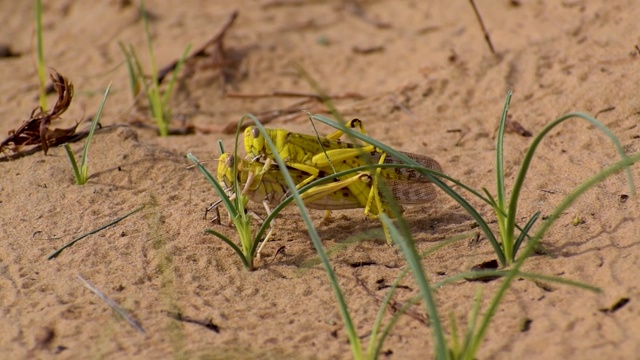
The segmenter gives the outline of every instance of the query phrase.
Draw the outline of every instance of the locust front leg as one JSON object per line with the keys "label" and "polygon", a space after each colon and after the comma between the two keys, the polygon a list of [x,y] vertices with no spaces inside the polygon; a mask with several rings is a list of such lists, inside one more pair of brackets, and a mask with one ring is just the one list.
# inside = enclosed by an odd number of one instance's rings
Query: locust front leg
{"label": "locust front leg", "polygon": [[[267,234],[262,242],[258,248],[255,255],[257,259],[261,259],[261,252],[264,247],[269,240],[274,230],[276,223],[276,221],[274,217],[269,225],[269,230]],[[270,208],[268,199],[265,199],[262,203],[268,215],[271,214],[271,208]]]}
{"label": "locust front leg", "polygon": [[[377,187],[377,183],[375,175],[373,179],[368,173],[366,180],[359,183],[354,183],[349,185],[349,189],[357,198],[361,205],[365,206],[365,214],[371,218],[379,218],[379,214],[383,212],[392,218],[392,214],[388,207],[381,201]],[[389,230],[384,222],[381,222],[387,243],[392,246],[393,242]],[[370,201],[372,196],[375,200],[372,204]]]}

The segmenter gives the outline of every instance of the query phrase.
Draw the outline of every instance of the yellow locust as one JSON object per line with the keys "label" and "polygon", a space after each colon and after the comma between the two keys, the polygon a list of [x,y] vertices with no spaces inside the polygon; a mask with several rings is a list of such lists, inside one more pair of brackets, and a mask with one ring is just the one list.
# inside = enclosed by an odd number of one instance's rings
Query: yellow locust
{"label": "yellow locust", "polygon": [[[271,162],[269,158],[265,164],[245,159],[236,160],[232,153],[223,153],[219,159],[217,171],[217,181],[223,185],[231,199],[235,198],[237,194],[233,193],[236,181],[242,190],[241,195],[247,200],[262,204],[269,214],[272,208],[278,205],[290,195],[290,191],[279,168],[271,166]],[[358,200],[349,190],[347,186],[352,182],[366,182],[371,180],[367,174],[356,174],[348,179],[317,186],[301,195],[307,207],[314,209],[327,210],[353,209],[363,207]],[[308,177],[308,174],[296,169],[288,169],[289,174],[295,183],[299,183]],[[257,257],[273,232],[272,225],[264,240],[257,251]],[[212,205],[208,210],[217,206],[221,200]],[[234,178],[234,166],[236,166],[236,178]]]}
{"label": "yellow locust", "polygon": [[[220,157],[217,172],[217,179],[229,193],[232,198],[238,194],[232,193],[236,181],[242,190],[240,194],[248,200],[262,204],[268,213],[290,195],[291,191],[287,186],[282,174],[277,166],[272,166],[271,159],[267,159],[265,164],[247,159],[236,160],[232,154],[226,152]],[[306,206],[313,209],[326,210],[335,210],[364,208],[366,203],[360,199],[366,198],[372,188],[372,177],[366,173],[358,173],[347,175],[344,179],[316,186],[301,194]],[[422,204],[435,198],[436,194],[432,185],[424,182],[416,182],[406,178],[402,180],[392,180],[388,182],[388,188],[399,205]],[[294,168],[286,168],[294,183],[298,184],[307,178],[309,174]],[[259,254],[273,232],[273,225],[258,250]],[[232,176],[236,165],[236,179]],[[210,207],[218,206],[219,201]],[[352,187],[358,192],[353,194]],[[386,228],[384,235],[388,236]]]}
{"label": "yellow locust", "polygon": [[[266,129],[267,136],[271,138],[279,154],[289,168],[308,174],[307,178],[297,184],[298,189],[316,178],[324,175],[370,164],[402,164],[398,160],[378,150],[373,145],[356,145],[341,141],[342,131],[337,131],[323,138],[315,136],[296,133],[281,129]],[[373,180],[371,184],[353,181],[346,185],[351,192],[365,209],[365,214],[376,217],[381,211],[389,214],[387,207],[383,204],[377,191],[379,178],[384,179],[393,196],[399,204],[423,204],[434,199],[436,192],[429,178],[411,169],[396,168],[386,169],[379,169],[369,173]],[[247,127],[244,134],[244,144],[247,155],[264,164],[269,158],[274,164],[273,155],[260,131],[254,127]],[[438,162],[426,156],[408,153],[402,153],[429,169],[441,172],[441,168]],[[351,128],[359,128],[364,133],[362,122],[355,118],[346,125]],[[339,179],[348,180],[348,176]]]}
{"label": "yellow locust", "polygon": [[[357,207],[364,208],[366,215],[376,217],[382,212],[390,214],[388,205],[383,202],[378,191],[378,180],[383,179],[396,202],[401,205],[423,204],[433,200],[436,196],[435,188],[427,177],[411,169],[396,168],[378,169],[374,171],[342,176],[336,182],[311,189],[308,193],[302,194],[310,208],[331,210]],[[356,145],[339,140],[343,133],[338,131],[323,138],[315,136],[295,133],[280,129],[266,129],[266,134],[270,137],[296,183],[298,189],[319,177],[370,164],[401,164],[401,162],[370,145]],[[254,160],[252,173],[278,171],[276,166],[273,170],[269,170],[275,162],[263,136],[257,128],[250,127],[245,130],[244,141],[246,153]],[[402,153],[429,169],[441,172],[441,168],[437,161],[425,156],[408,153]],[[311,201],[320,198],[345,202],[337,208],[324,205],[320,202]],[[352,128],[359,127],[364,134],[362,122],[355,118],[346,125]],[[256,186],[261,180],[247,178],[244,186]],[[383,226],[387,240],[391,242],[388,230]]]}
{"label": "yellow locust", "polygon": [[[271,166],[270,160],[265,164],[245,159],[236,160],[232,153],[223,153],[219,159],[217,171],[217,179],[228,191],[232,198],[235,194],[231,193],[237,181],[242,189],[242,195],[253,202],[262,203],[269,213],[271,207],[275,207],[291,194],[282,174],[277,166]],[[356,198],[346,188],[348,182],[362,181],[366,182],[362,175],[356,175],[346,181],[336,182],[317,186],[302,194],[306,206],[313,209],[328,210],[353,209],[361,206]],[[298,184],[307,178],[308,174],[296,169],[287,169],[294,182]],[[233,178],[233,165],[237,166],[236,171],[237,179]]]}

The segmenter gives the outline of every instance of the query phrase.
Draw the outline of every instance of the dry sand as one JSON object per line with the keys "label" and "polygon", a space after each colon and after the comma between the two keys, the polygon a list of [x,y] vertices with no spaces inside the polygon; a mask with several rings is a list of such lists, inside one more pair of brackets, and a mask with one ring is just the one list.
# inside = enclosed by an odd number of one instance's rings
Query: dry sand
{"label": "dry sand", "polygon": [[[236,358],[349,359],[349,346],[333,293],[295,207],[288,209],[255,272],[246,272],[230,247],[202,231],[211,225],[203,217],[203,209],[216,198],[212,189],[184,157],[190,151],[214,169],[218,138],[230,148],[233,137],[220,131],[245,115],[287,108],[301,99],[282,97],[236,99],[222,95],[219,61],[199,57],[181,78],[172,105],[177,127],[181,119],[198,129],[194,135],[158,138],[153,130],[126,126],[145,113],[132,110],[127,74],[118,41],[134,46],[147,66],[145,41],[138,10],[124,1],[67,1],[46,2],[44,17],[46,63],[73,81],[77,93],[70,109],[53,127],[65,127],[95,112],[107,83],[114,82],[101,124],[121,126],[97,133],[90,151],[90,180],[86,186],[76,186],[63,148],[0,163],[0,351],[3,358]],[[362,1],[359,8],[351,1],[147,1],[154,19],[151,26],[159,67],[176,60],[189,42],[197,49],[215,34],[235,8],[240,14],[226,36],[225,89],[228,94],[268,94],[278,91],[313,93],[292,64],[299,63],[332,95],[357,95],[334,100],[345,118],[363,118],[370,135],[401,150],[428,155],[440,161],[447,173],[477,188],[494,189],[494,134],[508,89],[514,89],[510,115],[533,135],[561,114],[577,110],[595,115],[617,135],[628,154],[640,148],[640,70],[640,6],[633,0],[565,1],[477,1],[498,56],[491,54],[470,5],[465,1]],[[596,186],[564,213],[542,241],[551,254],[529,258],[525,270],[589,283],[604,290],[599,294],[564,285],[518,280],[507,292],[477,356],[481,359],[635,359],[640,352],[640,291],[637,279],[640,257],[637,199],[619,200],[630,191],[621,173]],[[571,120],[550,133],[541,145],[525,184],[517,219],[521,222],[538,210],[547,215],[576,185],[618,159],[610,140],[583,121]],[[0,59],[0,133],[17,128],[37,104],[33,7],[30,1],[0,2],[0,40],[21,56]],[[453,201],[441,193],[437,201],[408,209],[405,215],[421,251],[455,235],[466,234],[466,238],[423,259],[429,279],[438,281],[495,257],[486,239],[473,245],[473,220]],[[332,258],[356,326],[365,343],[382,297],[406,262],[376,234],[371,240],[333,252]],[[431,358],[433,344],[430,328],[417,317],[403,316],[384,344],[385,359]],[[482,288],[485,306],[500,284],[496,281],[484,284],[459,282],[438,289],[437,299],[442,316],[453,315],[464,325],[477,289]],[[379,231],[379,222],[366,220],[361,210],[337,212],[330,224],[317,226],[326,248],[333,249],[357,234]],[[507,179],[511,185],[531,139],[511,132],[505,138]],[[138,333],[76,279],[80,274],[133,315],[147,333]],[[144,211],[83,240],[48,262],[46,256],[76,236],[87,232],[145,203]],[[311,134],[311,126],[302,112],[274,119],[269,126]],[[218,325],[219,332],[168,317],[167,311]],[[419,292],[409,279],[396,297],[401,303]],[[303,107],[315,113],[324,110],[318,102],[308,102]],[[603,312],[625,297],[630,302],[613,312]],[[490,208],[474,201],[483,215],[493,219]],[[324,212],[316,211],[313,218],[319,225]],[[233,235],[231,229],[220,226],[215,229]],[[83,142],[71,145],[79,154]],[[373,295],[356,282],[356,276]]]}

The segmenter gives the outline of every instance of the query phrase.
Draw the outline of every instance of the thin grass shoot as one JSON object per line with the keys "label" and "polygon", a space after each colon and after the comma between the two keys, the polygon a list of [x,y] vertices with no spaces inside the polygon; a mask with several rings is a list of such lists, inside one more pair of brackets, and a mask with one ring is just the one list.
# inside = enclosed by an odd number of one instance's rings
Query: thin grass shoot
{"label": "thin grass shoot", "polygon": [[83,185],[87,182],[89,177],[88,172],[88,152],[91,141],[96,129],[105,103],[111,88],[111,82],[105,92],[97,112],[94,116],[91,127],[83,148],[80,165],[79,166],[74,155],[69,145],[70,144],[64,144],[64,148],[68,156],[74,173],[76,184]]}
{"label": "thin grass shoot", "polygon": [[42,0],[36,0],[35,12],[36,28],[36,66],[39,83],[38,90],[39,88],[39,103],[42,111],[47,111],[46,86],[47,77],[46,74],[46,66],[44,56],[44,44],[42,22]]}

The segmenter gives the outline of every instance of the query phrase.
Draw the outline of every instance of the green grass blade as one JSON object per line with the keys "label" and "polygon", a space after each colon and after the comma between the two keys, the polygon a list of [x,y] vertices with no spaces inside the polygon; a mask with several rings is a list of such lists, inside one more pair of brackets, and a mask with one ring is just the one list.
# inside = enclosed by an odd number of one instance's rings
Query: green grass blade
{"label": "green grass blade", "polygon": [[513,279],[519,274],[519,269],[523,265],[525,260],[532,254],[537,244],[549,228],[570,205],[587,190],[599,183],[609,176],[629,167],[636,162],[640,161],[640,152],[628,157],[624,155],[623,159],[612,165],[585,181],[575,189],[556,207],[547,220],[543,222],[525,248],[521,256],[517,259],[512,268],[507,274],[489,306],[478,331],[473,346],[476,352],[494,315],[501,300]]}
{"label": "green grass blade", "polygon": [[112,83],[109,83],[98,109],[93,119],[90,130],[85,143],[82,154],[81,163],[81,167],[84,173],[82,179],[84,184],[87,180],[87,174],[88,152],[89,148],[92,138],[94,134],[101,115],[103,109],[111,87]]}
{"label": "green grass blade", "polygon": [[49,260],[53,259],[60,255],[61,252],[68,248],[72,246],[79,241],[89,236],[99,232],[113,225],[114,225],[132,215],[143,209],[146,205],[142,205],[137,208],[129,212],[124,215],[119,217],[112,221],[97,228],[74,239],[49,255],[47,258]]}
{"label": "green grass blade", "polygon": [[187,156],[188,159],[193,162],[200,172],[204,175],[207,180],[214,188],[218,194],[222,201],[231,218],[235,218],[239,215],[236,209],[230,199],[227,195],[225,191],[211,174],[202,164],[192,153],[188,153]]}
{"label": "green grass blade", "polygon": [[146,87],[150,106],[154,118],[158,127],[158,130],[161,137],[165,137],[169,135],[169,120],[166,116],[165,111],[165,105],[162,99],[158,78],[158,73],[155,56],[153,50],[153,44],[149,26],[149,20],[144,1],[140,0],[140,8],[142,16],[150,63],[151,81],[151,86]]}
{"label": "green grass blade", "polygon": [[[131,57],[131,60],[136,76],[142,84],[144,88],[146,96],[149,97],[149,93],[151,92],[151,88],[146,80],[146,77],[137,53],[131,45],[129,48],[129,53]],[[151,107],[151,99],[149,99],[149,103]]]}
{"label": "green grass blade", "polygon": [[75,156],[72,151],[69,144],[64,144],[64,148],[70,161],[74,173],[75,179],[77,184],[81,185],[81,174],[78,165],[76,161]]}
{"label": "green grass blade", "polygon": [[130,44],[129,49],[129,54],[131,55],[132,65],[134,69],[134,73],[140,82],[143,86],[147,93],[149,89],[149,85],[146,80],[146,76],[144,71],[140,60],[136,50]]}
{"label": "green grass blade", "polygon": [[162,103],[166,105],[169,101],[169,99],[172,93],[178,76],[191,49],[191,44],[188,44],[186,48],[176,64],[176,66],[172,72],[172,75],[168,84],[167,88],[163,94]]}
{"label": "green grass blade", "polygon": [[[434,184],[440,188],[462,206],[474,219],[478,224],[485,235],[490,242],[500,262],[504,267],[506,260],[500,244],[486,222],[473,206],[472,206],[461,196],[449,186],[445,184],[438,178],[441,175],[433,175],[433,172],[428,171],[422,167],[417,163],[402,153],[397,151],[386,145],[361,133],[348,128],[345,126],[321,115],[313,115],[312,118],[323,123],[340,130],[347,134],[364,142],[370,144],[392,156],[406,164],[416,166],[415,170],[428,177]],[[490,202],[478,193],[474,191],[475,195],[488,202]],[[469,188],[465,186],[465,189]]]}
{"label": "green grass blade", "polygon": [[475,336],[475,332],[480,311],[481,302],[482,296],[482,288],[478,286],[476,293],[474,297],[473,306],[470,314],[470,318],[465,337],[465,340],[461,350],[463,352],[460,354],[461,359],[470,360],[475,360],[475,353],[471,352],[468,352]]}
{"label": "green grass blade", "polygon": [[506,199],[504,181],[504,159],[503,155],[504,139],[504,134],[508,111],[512,95],[511,89],[507,94],[500,122],[498,129],[496,149],[496,167],[497,189],[497,201],[499,208],[503,210],[506,209],[505,201]]}
{"label": "green grass blade", "polygon": [[[408,300],[401,308],[397,310],[382,331],[378,339],[375,339],[374,335],[379,325],[375,323],[372,329],[371,339],[367,353],[369,359],[378,359],[381,352],[384,341],[395,324],[404,313],[410,308],[422,300],[420,295]],[[468,233],[460,234],[447,239],[429,248],[420,254],[420,257],[423,258],[429,254],[434,253],[440,249],[449,245],[455,242],[467,239],[471,234],[469,231]],[[396,288],[402,280],[411,269],[411,267],[407,266],[396,279],[396,280],[392,285],[392,289]],[[388,303],[387,295],[379,311],[378,316],[381,321]],[[375,345],[375,348],[372,353],[371,345]],[[391,290],[388,295],[390,301],[391,294]],[[378,322],[378,317],[375,321]]]}
{"label": "green grass blade", "polygon": [[[245,207],[248,201],[247,197],[243,195],[238,175],[238,168],[234,163],[233,171],[234,185],[233,183],[235,197],[234,202],[238,215],[242,217],[243,222],[242,227],[236,226],[240,235],[243,246],[247,251],[247,256],[252,262],[257,251],[260,241],[268,223],[264,222],[263,223],[255,237],[251,238],[249,219],[247,219],[246,214]],[[237,126],[234,141],[234,148],[233,153],[234,159],[242,159],[238,154],[238,147],[240,136],[246,116],[243,117]],[[220,140],[218,144],[221,154],[224,153],[223,145]],[[277,213],[276,212],[271,219],[273,219]]]}
{"label": "green grass blade", "polygon": [[382,351],[382,347],[386,338],[390,332],[390,331],[400,318],[403,315],[413,306],[418,303],[423,299],[419,296],[404,302],[406,303],[395,312],[381,333],[379,338],[376,342],[376,346],[374,352],[368,354],[368,359],[378,359]]}
{"label": "green grass blade", "polygon": [[[497,211],[499,211],[500,210],[498,204],[495,199],[491,194],[486,188],[482,188],[483,191],[487,197],[489,205]],[[506,213],[503,213],[505,217],[506,217]]]}
{"label": "green grass blade", "polygon": [[[406,302],[406,304],[396,311],[385,327],[381,330],[379,338],[375,339],[381,325],[382,319],[393,295],[396,289],[407,274],[412,269],[407,265],[393,283],[384,298],[373,325],[367,350],[367,358],[371,359],[375,359],[379,358],[385,340],[392,328],[399,319],[409,308],[419,302],[422,298],[418,296]],[[466,239],[469,235],[468,233],[456,235],[428,248],[428,249],[419,255],[423,258],[427,255],[435,252],[442,248],[455,242]]]}
{"label": "green grass blade", "polygon": [[192,153],[187,154],[188,159],[193,162],[200,172],[204,175],[207,180],[214,188],[228,212],[230,217],[239,236],[241,244],[241,248],[227,237],[217,231],[210,229],[205,230],[205,232],[216,236],[229,245],[240,257],[245,268],[249,270],[253,270],[254,247],[257,240],[251,237],[251,219],[244,211],[243,205],[244,197],[240,194],[236,187],[236,198],[232,201],[229,197],[224,189],[207,169],[199,161]]}
{"label": "green grass blade", "polygon": [[533,226],[541,214],[540,210],[532,216],[525,226],[521,231],[518,238],[516,239],[513,250],[513,253],[516,254],[525,238],[527,237],[530,230]]}
{"label": "green grass blade", "polygon": [[286,170],[286,165],[283,160],[279,155],[275,146],[262,125],[256,117],[251,114],[247,115],[254,123],[264,137],[267,145],[271,150],[274,157],[281,170],[283,176],[289,188],[292,189],[292,196],[299,208],[302,217],[319,257],[328,276],[337,301],[339,310],[344,321],[352,352],[354,359],[362,359],[362,349],[360,340],[356,333],[355,328],[349,313],[345,298],[340,288],[338,279],[336,274],[323,247],[322,243],[310,217],[309,213],[302,200],[299,193],[296,189],[296,185],[290,175]]}
{"label": "green grass blade", "polygon": [[165,115],[165,108],[162,102],[160,92],[158,88],[152,87],[148,93],[148,98],[152,112],[152,115],[155,120],[158,127],[159,135],[162,137],[166,137],[169,133],[168,120]]}
{"label": "green grass blade", "polygon": [[[515,225],[515,221],[519,196],[521,190],[528,170],[536,149],[542,140],[551,130],[565,121],[574,118],[580,118],[586,120],[605,134],[614,144],[620,156],[624,161],[628,161],[629,157],[625,153],[623,148],[618,139],[606,126],[596,119],[588,115],[581,113],[568,113],[550,123],[535,137],[526,153],[514,184],[509,204],[509,209],[508,213],[506,231],[513,233]],[[633,177],[630,168],[627,166],[626,171],[631,194],[635,194],[635,189]]]}
{"label": "green grass blade", "polygon": [[[493,197],[488,191],[486,188],[482,188],[483,192],[486,194],[487,198],[488,201],[484,201],[487,202],[496,211],[500,211],[500,214],[506,218],[507,214],[502,210],[498,208],[496,200]],[[526,231],[518,225],[516,223],[516,227],[521,233],[525,233],[525,236],[528,236],[528,232]],[[516,251],[513,252],[517,252],[517,249]]]}
{"label": "green grass blade", "polygon": [[139,4],[143,22],[144,30],[148,51],[150,58],[150,62],[151,72],[153,79],[152,81],[155,88],[158,88],[157,72],[157,68],[154,54],[153,49],[153,44],[149,27],[149,20],[145,5],[144,0],[140,0]]}
{"label": "green grass blade", "polygon": [[506,275],[506,270],[483,270],[479,271],[467,271],[455,274],[432,284],[432,289],[438,289],[450,284],[455,283],[461,281],[467,281],[470,279],[484,278],[489,276],[502,277]]}
{"label": "green grass blade", "polygon": [[80,168],[80,180],[79,185],[85,185],[88,180],[88,168],[87,164],[82,164]]}
{"label": "green grass blade", "polygon": [[[466,271],[448,277],[433,284],[432,289],[438,289],[444,286],[462,281],[468,281],[468,279],[475,279],[481,277],[493,276],[498,277],[504,277],[508,274],[510,270],[483,270],[479,271]],[[579,287],[590,291],[601,292],[601,289],[592,285],[572,280],[568,280],[560,277],[519,271],[515,276],[536,280],[542,280],[567,285]]]}
{"label": "green grass blade", "polygon": [[408,264],[411,268],[425,304],[426,311],[431,321],[431,325],[434,336],[434,344],[436,359],[448,359],[448,353],[447,346],[434,297],[421,264],[420,257],[416,251],[412,240],[404,238],[387,215],[381,212],[380,218],[386,225],[395,243],[400,245]]}
{"label": "green grass blade", "polygon": [[514,257],[513,246],[513,228],[509,232],[508,221],[509,215],[508,211],[511,210],[506,203],[506,199],[504,179],[504,134],[512,91],[508,91],[498,129],[496,144],[496,174],[497,208],[495,208],[499,230],[498,234],[501,239],[502,248],[507,264],[512,262]]}
{"label": "green grass blade", "polygon": [[46,73],[45,69],[46,67],[44,57],[44,51],[42,21],[42,0],[36,0],[35,16],[36,18],[36,45],[37,51],[36,64],[39,83],[39,103],[42,111],[47,111],[46,86]]}
{"label": "green grass blade", "polygon": [[454,313],[452,311],[449,315],[449,319],[451,331],[451,339],[450,352],[451,354],[450,359],[459,359],[461,354],[462,350],[460,343],[457,321]]}
{"label": "green grass blade", "polygon": [[383,332],[378,340],[378,334],[381,327],[382,321],[387,308],[397,288],[402,280],[410,270],[407,266],[401,273],[392,284],[383,299],[373,324],[366,352],[368,359],[378,359],[380,349],[388,331],[385,333],[384,328],[382,328]]}
{"label": "green grass blade", "polygon": [[383,343],[391,328],[396,322],[400,315],[404,314],[404,311],[398,311],[393,315],[397,315],[396,319],[392,318],[385,328],[381,329],[383,330],[379,338],[377,338],[385,312],[396,290],[400,283],[412,268],[406,266],[401,273],[397,276],[384,297],[373,324],[369,342],[367,349],[367,358],[372,359],[378,359]]}
{"label": "green grass blade", "polygon": [[140,91],[140,85],[134,62],[135,61],[131,52],[130,53],[122,42],[117,42],[125,58],[125,62],[127,70],[129,77],[129,81],[132,97],[134,99],[136,99]]}
{"label": "green grass blade", "polygon": [[601,288],[588,284],[583,282],[566,279],[560,277],[541,274],[525,272],[519,271],[517,275],[527,279],[547,281],[580,288],[597,293],[601,293],[603,292]]}
{"label": "green grass blade", "polygon": [[250,269],[251,268],[250,259],[247,259],[241,248],[237,246],[234,242],[224,235],[212,229],[205,229],[205,233],[211,234],[214,235],[219,238],[232,248],[237,254],[241,259],[243,263],[243,265],[246,269]]}

